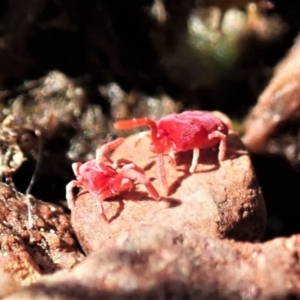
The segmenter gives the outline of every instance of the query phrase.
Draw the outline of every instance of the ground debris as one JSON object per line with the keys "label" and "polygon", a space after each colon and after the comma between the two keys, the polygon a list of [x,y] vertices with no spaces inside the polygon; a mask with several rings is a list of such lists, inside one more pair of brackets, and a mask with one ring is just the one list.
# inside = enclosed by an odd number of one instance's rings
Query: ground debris
{"label": "ground debris", "polygon": [[74,238],[70,223],[69,216],[62,208],[57,205],[46,203],[31,197],[32,229],[28,228],[28,202],[26,198],[29,197],[15,191],[5,184],[0,184],[0,259],[9,263],[2,264],[4,273],[13,276],[18,285],[28,284],[34,281],[43,274],[50,274],[57,270],[70,269],[83,259],[83,256],[78,248]]}

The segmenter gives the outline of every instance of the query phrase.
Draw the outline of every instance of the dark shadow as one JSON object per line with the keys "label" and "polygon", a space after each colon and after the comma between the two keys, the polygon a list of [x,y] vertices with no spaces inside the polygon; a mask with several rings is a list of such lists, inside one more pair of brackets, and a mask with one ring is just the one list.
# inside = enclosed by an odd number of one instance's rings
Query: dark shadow
{"label": "dark shadow", "polygon": [[299,211],[300,213],[300,191],[299,187],[300,177],[300,173],[292,167],[286,159],[282,157],[274,155],[256,155],[252,154],[251,157],[257,180],[263,192],[265,202],[268,214],[266,233],[265,234],[264,240],[269,240],[278,237],[286,237],[300,232]]}
{"label": "dark shadow", "polygon": [[[76,194],[75,198],[79,197],[81,195],[87,194],[90,192],[86,189],[82,189],[84,188],[80,189],[81,190],[77,193]],[[77,189],[80,190],[78,189],[80,188],[76,187],[73,189]]]}
{"label": "dark shadow", "polygon": [[[118,196],[116,197],[118,198],[122,197],[124,201],[125,200],[140,201],[154,201],[154,202],[158,201],[149,196],[149,193],[146,191],[141,191],[134,190],[130,191],[125,191]],[[109,199],[104,200],[106,201],[112,199],[112,200],[115,198],[111,198]]]}
{"label": "dark shadow", "polygon": [[160,201],[168,202],[169,206],[168,208],[173,208],[178,206],[182,204],[182,201],[178,200],[180,199],[169,197],[163,197]]}
{"label": "dark shadow", "polygon": [[[175,160],[176,164],[177,165],[173,167],[178,171],[185,173],[177,178],[173,183],[169,183],[169,193],[171,194],[175,193],[180,186],[182,181],[192,175],[189,171],[190,166],[192,161],[192,152],[190,149],[189,151],[176,153]],[[220,167],[217,156],[217,150],[216,153],[210,149],[201,149],[200,155],[196,169],[194,173],[204,173],[214,171]],[[205,169],[200,167],[205,166]],[[180,155],[183,154],[185,155]]]}
{"label": "dark shadow", "polygon": [[[182,204],[182,203],[183,202],[178,199],[170,197],[163,197],[159,200],[156,200],[150,197],[149,196],[147,192],[133,191],[131,192],[125,192],[117,196],[113,198],[109,198],[104,200],[105,201],[114,201],[119,203],[119,206],[117,211],[116,214],[109,219],[108,223],[112,223],[111,222],[119,217],[124,209],[125,205],[123,200],[129,201],[141,201],[139,202],[146,201],[150,201],[159,202],[163,201],[168,203],[169,204],[168,208],[173,208],[178,206]],[[122,200],[119,199],[121,195],[122,199]]]}
{"label": "dark shadow", "polygon": [[[218,146],[210,148],[200,150],[200,154],[198,162],[196,169],[194,173],[198,174],[201,173],[206,173],[214,171],[221,167],[221,165],[218,159]],[[170,184],[169,189],[170,193],[175,193],[180,186],[182,181],[187,177],[193,175],[188,171],[192,161],[192,150],[188,150],[190,151],[176,153],[175,158],[176,166],[173,166],[179,171],[184,172],[183,176],[178,177],[177,180]],[[248,155],[248,154],[239,138],[234,134],[229,135],[227,143],[227,148],[225,160],[231,160],[236,159],[243,155]]]}
{"label": "dark shadow", "polygon": [[[211,147],[213,148],[201,149],[200,148],[200,153],[197,165],[201,164],[202,165],[217,165],[218,163],[218,148],[216,147]],[[177,168],[184,165],[188,172],[188,170],[191,164],[193,155],[192,149],[187,151],[181,152],[176,153],[175,158]]]}
{"label": "dark shadow", "polygon": [[119,206],[117,210],[115,215],[111,217],[108,221],[108,223],[110,223],[119,217],[124,209],[125,205],[124,207],[124,202],[122,200],[118,200]]}
{"label": "dark shadow", "polygon": [[230,159],[234,159],[238,158],[243,155],[249,155],[249,154],[239,136],[235,133],[228,133],[227,138],[227,144],[226,142],[227,147],[225,160]]}
{"label": "dark shadow", "polygon": [[199,162],[196,169],[194,173],[208,173],[216,170],[220,168],[220,163],[218,162],[215,164],[210,166],[210,167],[203,169],[204,168],[200,169],[199,166],[198,168]]}
{"label": "dark shadow", "polygon": [[142,169],[145,171],[149,170],[155,165],[156,161],[154,160],[150,162]]}
{"label": "dark shadow", "polygon": [[227,149],[225,160],[231,159],[230,160],[236,159],[244,155],[249,155],[248,151],[243,149],[238,150],[232,149]]}
{"label": "dark shadow", "polygon": [[174,194],[179,187],[181,186],[181,182],[186,178],[191,175],[188,170],[183,175],[178,177],[173,183],[169,184],[169,194]]}

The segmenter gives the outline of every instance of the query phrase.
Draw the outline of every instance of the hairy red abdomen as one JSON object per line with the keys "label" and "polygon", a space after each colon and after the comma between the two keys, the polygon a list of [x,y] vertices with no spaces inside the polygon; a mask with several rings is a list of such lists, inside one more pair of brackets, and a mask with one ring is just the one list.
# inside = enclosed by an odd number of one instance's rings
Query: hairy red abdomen
{"label": "hairy red abdomen", "polygon": [[221,141],[218,139],[208,139],[208,135],[213,132],[217,130],[227,135],[228,130],[227,126],[217,117],[213,114],[205,111],[186,111],[179,114],[172,114],[165,117],[158,121],[157,124],[158,131],[164,131],[172,142],[173,144],[173,148],[177,151],[184,151],[189,150],[195,148],[203,149],[204,148],[209,148],[216,145]]}
{"label": "hairy red abdomen", "polygon": [[115,180],[113,176],[118,173],[116,173],[113,169],[108,169],[107,166],[105,171],[100,167],[96,160],[91,160],[81,165],[79,169],[79,176],[78,180],[88,189],[90,193],[96,196],[100,195],[103,191],[110,189],[110,188]]}

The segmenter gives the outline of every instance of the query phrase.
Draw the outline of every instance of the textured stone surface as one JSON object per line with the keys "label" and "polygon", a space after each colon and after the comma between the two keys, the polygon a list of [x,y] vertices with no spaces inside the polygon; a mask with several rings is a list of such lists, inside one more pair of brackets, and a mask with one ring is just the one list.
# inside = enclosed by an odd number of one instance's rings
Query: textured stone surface
{"label": "textured stone surface", "polygon": [[57,299],[61,300],[70,299],[84,299],[88,300],[101,299],[296,299],[300,298],[299,260],[300,238],[299,234],[288,238],[281,238],[261,244],[254,244],[200,237],[191,233],[185,235],[169,230],[160,229],[158,225],[154,228],[128,236],[124,235],[118,242],[120,250],[113,249],[96,252],[92,254],[82,263],[69,272],[59,272],[52,276],[48,276],[36,283],[6,298],[6,300],[25,299]]}
{"label": "textured stone surface", "polygon": [[[76,204],[71,217],[73,228],[83,249],[87,253],[115,244],[117,238],[122,232],[139,231],[157,224],[162,228],[171,228],[181,233],[192,232],[202,236],[223,238],[229,237],[241,240],[257,240],[263,235],[265,226],[265,208],[263,198],[255,177],[248,154],[245,150],[237,135],[232,132],[228,135],[226,160],[218,164],[216,148],[201,150],[199,163],[194,174],[190,174],[188,170],[191,162],[192,151],[178,153],[176,159],[177,167],[173,166],[166,156],[165,167],[170,189],[170,196],[162,198],[159,202],[149,198],[143,185],[136,185],[136,189],[119,195],[115,198],[104,202],[104,207],[110,222],[106,224],[100,217],[97,199],[93,197],[86,191],[81,191],[77,197]],[[153,179],[152,183],[159,190],[156,171],[155,156],[149,149],[150,145],[150,138],[145,135],[139,139],[138,135],[128,137],[125,141],[112,155],[112,159],[123,158],[129,159],[145,169],[147,177]]]}
{"label": "textured stone surface", "polygon": [[2,297],[6,295],[11,293],[21,286],[28,285],[31,283],[36,281],[41,275],[40,269],[33,260],[31,256],[30,256],[26,247],[20,236],[11,234],[4,234],[2,233],[0,237],[0,274],[1,278],[0,285],[0,296]]}
{"label": "textured stone surface", "polygon": [[3,280],[1,284],[2,289],[10,289],[11,286],[27,285],[35,281],[43,274],[48,274],[60,269],[70,269],[84,258],[77,246],[71,228],[69,215],[64,212],[62,208],[56,205],[43,202],[35,199],[31,199],[32,209],[32,228],[28,229],[28,213],[26,199],[24,195],[15,192],[10,188],[4,184],[0,184],[0,272],[7,276],[7,280]]}
{"label": "textured stone surface", "polygon": [[[299,120],[300,104],[300,86],[299,82],[300,70],[300,36],[296,40],[294,45],[285,58],[279,63],[275,69],[274,74],[269,84],[259,97],[258,102],[249,114],[244,124],[245,132],[243,139],[244,143],[251,151],[258,152],[264,152],[269,149],[272,152],[272,145],[269,145],[271,137],[275,134],[279,127],[281,125],[285,122]],[[297,121],[298,123],[297,127],[300,128],[299,121]],[[294,125],[291,131],[295,131]]]}

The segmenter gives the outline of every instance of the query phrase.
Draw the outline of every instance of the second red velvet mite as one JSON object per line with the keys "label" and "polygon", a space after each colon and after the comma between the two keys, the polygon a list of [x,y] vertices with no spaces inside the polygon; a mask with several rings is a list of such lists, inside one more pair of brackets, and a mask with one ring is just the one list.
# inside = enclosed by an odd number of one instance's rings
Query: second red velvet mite
{"label": "second red velvet mite", "polygon": [[119,138],[104,145],[97,149],[95,159],[88,161],[83,164],[79,162],[73,163],[72,166],[76,179],[68,183],[66,187],[66,197],[69,208],[72,210],[75,205],[75,198],[73,194],[73,187],[82,187],[87,189],[89,193],[98,198],[100,211],[102,217],[107,223],[109,221],[104,211],[102,202],[109,198],[117,195],[126,190],[130,190],[134,187],[133,182],[142,183],[146,188],[152,198],[159,200],[160,197],[156,190],[144,173],[144,171],[132,162],[125,159],[119,159],[113,162],[106,154],[118,147],[124,140],[123,138]]}
{"label": "second red velvet mite", "polygon": [[199,149],[209,148],[219,144],[219,150],[218,157],[219,161],[225,160],[226,148],[226,139],[228,131],[228,127],[213,113],[206,111],[187,111],[177,114],[171,114],[163,118],[156,122],[148,118],[135,118],[127,120],[120,120],[114,123],[114,128],[123,130],[146,125],[150,127],[151,131],[151,151],[157,154],[157,158],[158,174],[164,195],[168,195],[168,185],[165,172],[163,155],[167,154],[174,158],[174,152],[180,152],[189,150],[193,150],[193,156],[191,165],[189,170],[192,174],[197,166],[199,155]]}

